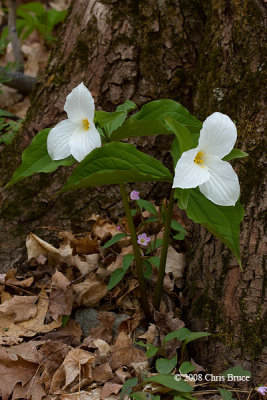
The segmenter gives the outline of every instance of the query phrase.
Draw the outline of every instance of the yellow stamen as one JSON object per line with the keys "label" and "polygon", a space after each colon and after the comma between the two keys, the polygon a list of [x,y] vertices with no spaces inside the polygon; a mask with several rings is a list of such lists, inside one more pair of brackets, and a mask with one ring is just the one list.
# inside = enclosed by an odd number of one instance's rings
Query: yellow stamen
{"label": "yellow stamen", "polygon": [[198,151],[198,152],[195,158],[194,157],[194,162],[199,165],[202,166],[201,164],[205,163],[204,162],[203,157],[205,153],[201,152],[203,151]]}
{"label": "yellow stamen", "polygon": [[82,121],[83,127],[86,131],[87,130],[90,128],[90,124],[87,118],[86,118]]}

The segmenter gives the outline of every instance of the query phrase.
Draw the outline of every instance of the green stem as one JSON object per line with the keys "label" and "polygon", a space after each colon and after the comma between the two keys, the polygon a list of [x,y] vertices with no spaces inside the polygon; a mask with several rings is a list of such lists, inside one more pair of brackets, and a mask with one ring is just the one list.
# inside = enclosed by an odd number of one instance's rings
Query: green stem
{"label": "green stem", "polygon": [[135,228],[133,220],[131,214],[130,208],[126,191],[124,185],[120,183],[120,190],[123,202],[124,207],[132,242],[134,252],[136,268],[136,271],[139,283],[139,286],[141,294],[141,300],[144,312],[149,322],[151,319],[151,317],[147,298],[146,287],[145,278],[144,280],[142,261],[139,247],[137,241],[137,237]]}
{"label": "green stem", "polygon": [[174,201],[174,190],[176,189],[172,189],[169,201],[169,203],[165,219],[164,228],[164,232],[163,241],[160,260],[158,278],[156,287],[154,295],[154,306],[156,310],[158,310],[160,305],[161,297],[163,288],[163,284],[165,273],[165,269],[168,250],[168,247],[171,229],[171,224],[172,216]]}

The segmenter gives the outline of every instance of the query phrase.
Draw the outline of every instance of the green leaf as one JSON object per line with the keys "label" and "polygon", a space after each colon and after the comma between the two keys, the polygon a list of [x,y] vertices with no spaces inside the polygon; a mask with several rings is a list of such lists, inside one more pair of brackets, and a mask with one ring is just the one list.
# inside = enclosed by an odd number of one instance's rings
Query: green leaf
{"label": "green leaf", "polygon": [[222,373],[222,376],[226,376],[230,374],[231,375],[238,377],[251,377],[251,372],[248,370],[244,370],[242,366],[235,366],[233,367],[228,369]]}
{"label": "green leaf", "polygon": [[146,259],[142,262],[144,263],[143,274],[145,278],[149,280],[151,278],[152,274],[152,268],[150,263],[149,260]]}
{"label": "green leaf", "polygon": [[6,188],[11,186],[23,179],[32,175],[35,173],[39,173],[42,172],[47,173],[55,171],[59,166],[68,166],[72,165],[75,161],[72,155],[65,159],[56,161],[52,160],[47,152],[47,137],[50,129],[44,129],[39,132],[33,139],[30,145],[26,148],[22,154],[22,163],[18,169],[16,170],[11,179],[6,186]]}
{"label": "green leaf", "polygon": [[172,182],[173,178],[171,172],[157,160],[137,150],[133,145],[125,143],[109,143],[104,146],[94,150],[81,162],[73,172],[66,185],[62,190],[63,192],[80,188],[95,186],[99,186],[107,184],[116,184],[130,182],[142,182],[153,181]]}
{"label": "green leaf", "polygon": [[148,358],[152,357],[156,355],[159,349],[151,344],[149,343],[144,343],[141,341],[137,342],[134,342],[138,345],[142,347],[145,347],[147,349],[146,354],[147,358]]}
{"label": "green leaf", "polygon": [[126,234],[124,233],[119,233],[115,235],[112,238],[104,244],[103,247],[105,249],[109,247],[118,242],[125,237],[126,237]]}
{"label": "green leaf", "polygon": [[125,271],[121,268],[119,268],[114,271],[113,272],[110,278],[107,290],[112,290],[123,278],[125,274]]}
{"label": "green leaf", "polygon": [[61,326],[62,328],[66,327],[67,324],[69,320],[70,316],[71,315],[63,315],[62,318],[62,325]]}
{"label": "green leaf", "polygon": [[160,260],[160,258],[156,256],[153,256],[149,258],[148,261],[152,264],[156,266],[158,268],[159,268]]}
{"label": "green leaf", "polygon": [[14,114],[8,111],[0,109],[0,118],[5,117],[14,117]]}
{"label": "green leaf", "polygon": [[194,147],[192,140],[190,131],[188,129],[172,118],[166,117],[165,119],[166,123],[178,139],[180,151],[180,157],[183,152],[184,152]]}
{"label": "green leaf", "polygon": [[110,141],[119,141],[127,138],[136,137],[156,135],[165,134],[169,135],[173,133],[160,121],[154,120],[141,121],[133,119],[130,117],[122,126],[112,132],[110,136]]}
{"label": "green leaf", "polygon": [[138,384],[138,380],[137,378],[133,378],[128,380],[124,383],[124,384],[122,388],[120,396],[120,400],[123,400],[125,394],[129,395],[132,391],[132,388],[136,386]]}
{"label": "green leaf", "polygon": [[190,195],[186,211],[189,218],[193,220],[193,221],[202,225],[229,247],[229,248],[237,258],[241,267],[241,263],[239,247],[239,240],[240,224],[244,216],[244,210],[242,206],[239,202],[234,206],[220,206],[213,203],[200,193],[198,189],[191,189]]}
{"label": "green leaf", "polygon": [[125,111],[119,111],[108,113],[110,112],[100,111],[96,111],[95,113],[94,122],[96,122],[99,126],[102,129],[110,136],[112,132],[122,125],[126,118],[127,114]]}
{"label": "green leaf", "polygon": [[153,251],[162,246],[163,243],[163,239],[157,239],[153,241],[150,244],[150,245],[146,251],[146,254],[152,253],[150,252]]}
{"label": "green leaf", "polygon": [[155,206],[150,202],[146,200],[140,199],[136,201],[136,202],[140,208],[142,208],[150,212],[151,214],[156,215],[157,215],[157,212]]}
{"label": "green leaf", "polygon": [[165,358],[161,358],[156,361],[156,369],[159,374],[169,374],[175,367],[177,363],[177,356],[176,354],[173,358],[169,359]]}
{"label": "green leaf", "polygon": [[124,103],[116,107],[116,111],[123,111],[127,112],[127,113],[136,109],[137,107],[137,105],[133,102],[130,100],[126,100]]}
{"label": "green leaf", "polygon": [[174,196],[178,201],[179,207],[182,209],[186,210],[188,205],[188,202],[190,195],[192,189],[186,189],[176,188],[175,191]]}
{"label": "green leaf", "polygon": [[184,240],[185,236],[185,233],[184,232],[180,232],[172,237],[174,238],[172,239],[177,240]]}
{"label": "green leaf", "polygon": [[128,254],[124,256],[123,261],[122,269],[126,272],[134,260],[135,258],[136,257],[132,254]]}
{"label": "green leaf", "polygon": [[192,392],[193,388],[183,380],[176,381],[174,375],[156,375],[149,378],[144,379],[143,383],[146,384],[150,382],[153,382],[158,383],[166,387],[179,391],[188,392]]}
{"label": "green leaf", "polygon": [[220,388],[218,388],[221,395],[224,400],[233,400],[232,393],[228,390]]}
{"label": "green leaf", "polygon": [[185,234],[186,234],[186,231],[182,225],[175,220],[171,220],[171,227],[172,229],[177,231],[182,232]]}
{"label": "green leaf", "polygon": [[136,392],[132,394],[131,393],[130,398],[137,400],[160,400],[160,396],[155,396],[149,392]]}
{"label": "green leaf", "polygon": [[145,219],[144,223],[151,223],[159,221],[159,218],[155,217],[149,217]]}
{"label": "green leaf", "polygon": [[210,333],[204,332],[189,332],[188,335],[187,334],[184,340],[184,343],[185,345],[192,341],[203,337],[210,336]]}
{"label": "green leaf", "polygon": [[176,136],[175,136],[172,142],[171,149],[171,154],[173,161],[173,167],[175,168],[176,165],[181,153],[180,149],[179,142]]}
{"label": "green leaf", "polygon": [[250,155],[249,154],[239,149],[235,149],[235,147],[230,153],[223,158],[224,161],[228,161],[233,159],[246,157]]}
{"label": "green leaf", "polygon": [[193,371],[197,368],[188,361],[182,363],[179,369],[181,374],[188,374],[188,373]]}
{"label": "green leaf", "polygon": [[171,332],[165,336],[164,340],[163,342],[165,343],[173,339],[177,339],[181,341],[185,339],[186,337],[190,332],[190,330],[184,327],[178,330]]}

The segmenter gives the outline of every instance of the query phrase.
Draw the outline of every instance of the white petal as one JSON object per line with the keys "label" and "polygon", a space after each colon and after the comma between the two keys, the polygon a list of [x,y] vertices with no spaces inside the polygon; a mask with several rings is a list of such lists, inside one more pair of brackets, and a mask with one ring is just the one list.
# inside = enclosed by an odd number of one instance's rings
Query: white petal
{"label": "white petal", "polygon": [[85,130],[80,127],[76,129],[70,140],[70,149],[71,153],[76,160],[80,162],[93,150],[98,147],[101,147],[101,139],[99,133],[92,122],[90,124],[90,129]]}
{"label": "white petal", "polygon": [[235,124],[232,121],[227,115],[217,112],[216,112],[211,115],[204,121],[203,126],[200,132],[200,136],[199,140],[198,147],[206,153],[212,154],[222,158],[230,152],[233,148],[236,141],[237,136],[237,132]]}
{"label": "white petal", "polygon": [[205,196],[214,203],[219,205],[226,206],[233,206],[237,201],[240,195],[240,188],[238,178],[232,167],[228,162],[220,160],[217,156],[209,156],[206,160],[206,164],[208,165],[210,174],[210,179],[206,182],[200,185],[200,190],[204,196]]}
{"label": "white petal", "polygon": [[83,119],[88,118],[86,119],[93,120],[94,116],[95,105],[94,104],[94,100],[90,92],[82,82],[77,87],[73,89],[71,93],[67,96],[64,108],[68,115],[68,118],[73,122],[77,123],[81,123]]}
{"label": "white petal", "polygon": [[48,135],[47,142],[47,149],[50,156],[53,160],[58,160],[63,159],[67,157],[71,154],[69,145],[69,141],[77,126],[67,119],[60,122],[55,127],[51,129]]}
{"label": "white petal", "polygon": [[209,171],[207,167],[202,165],[201,166],[195,163],[194,160],[199,150],[200,149],[196,148],[187,151],[183,153],[181,157],[176,164],[174,181],[173,182],[173,187],[186,188],[192,188],[196,187],[205,182],[209,179]]}

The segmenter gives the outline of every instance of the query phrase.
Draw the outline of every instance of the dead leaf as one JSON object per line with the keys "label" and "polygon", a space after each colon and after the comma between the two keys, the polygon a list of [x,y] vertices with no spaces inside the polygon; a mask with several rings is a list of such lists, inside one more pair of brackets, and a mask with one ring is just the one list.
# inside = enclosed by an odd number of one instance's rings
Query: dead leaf
{"label": "dead leaf", "polygon": [[106,399],[112,394],[118,394],[121,389],[123,385],[118,384],[116,383],[110,382],[106,382],[101,392],[100,400]]}
{"label": "dead leaf", "polygon": [[20,399],[24,399],[41,400],[46,394],[42,385],[41,384],[38,376],[33,376],[33,378],[24,386],[21,385],[21,383],[17,384],[14,389],[12,396],[12,400]]}
{"label": "dead leaf", "polygon": [[134,362],[147,361],[145,354],[142,350],[140,350],[133,346],[131,340],[125,332],[121,332],[118,337],[114,345],[111,349],[111,357],[110,364],[112,369],[115,370],[119,368],[124,365],[127,366]]}
{"label": "dead leaf", "polygon": [[72,247],[74,251],[74,255],[77,254],[85,254],[87,255],[97,253],[99,252],[99,243],[97,239],[92,239],[88,236],[86,236],[79,239],[75,239],[75,240],[71,242],[71,247]]}
{"label": "dead leaf", "polygon": [[62,327],[54,331],[50,332],[43,336],[43,340],[60,341],[68,345],[78,346],[80,345],[82,332],[81,326],[78,322],[73,320],[74,319],[69,318],[67,324],[64,328]]}
{"label": "dead leaf", "polygon": [[73,290],[70,286],[70,282],[60,271],[56,270],[52,277],[52,290],[50,295],[50,299],[48,311],[51,316],[54,320],[58,320],[58,317],[64,315],[70,315],[72,310],[73,300]]}
{"label": "dead leaf", "polygon": [[90,333],[90,337],[97,338],[101,339],[109,343],[111,342],[112,338],[112,332],[114,324],[115,319],[114,315],[108,312],[102,311],[104,312],[99,312],[97,317],[100,323],[96,328],[91,329]]}
{"label": "dead leaf", "polygon": [[50,389],[52,393],[56,390],[60,389],[63,383],[63,387],[62,389],[66,388],[69,384],[73,382],[79,374],[81,370],[81,365],[90,364],[94,361],[95,357],[94,355],[84,350],[80,349],[72,349],[65,358],[63,363],[53,376]]}
{"label": "dead leaf", "polygon": [[19,322],[15,324],[12,317],[0,315],[0,325],[2,329],[0,338],[1,340],[1,336],[6,337],[16,338],[25,336],[26,337],[30,337],[35,335],[38,333],[45,333],[50,331],[61,326],[61,319],[48,324],[44,324],[48,308],[48,296],[43,288],[39,295],[39,299],[37,305],[37,313],[35,317],[30,319],[27,321]]}
{"label": "dead leaf", "polygon": [[104,239],[109,236],[113,236],[117,234],[118,232],[116,224],[106,219],[98,218],[94,225],[92,229],[92,233],[102,241]]}
{"label": "dead leaf", "polygon": [[48,261],[49,264],[53,265],[57,265],[59,261],[59,254],[58,249],[51,245],[34,234],[30,233],[27,237],[26,240],[26,244],[28,256],[28,261],[32,258],[38,259],[37,258],[41,255],[47,257]]}
{"label": "dead leaf", "polygon": [[3,358],[5,359],[3,360],[0,355],[0,371],[0,376],[4,377],[4,379],[0,379],[0,389],[2,396],[2,400],[8,400],[9,396],[11,395],[16,384],[20,382],[22,386],[26,385],[35,374],[38,367],[38,365],[34,363],[25,360],[19,357],[17,360]]}
{"label": "dead leaf", "polygon": [[146,333],[137,337],[141,338],[139,339],[144,339],[149,343],[153,344],[156,337],[158,333],[157,328],[155,324],[150,324],[148,329]]}
{"label": "dead leaf", "polygon": [[11,278],[6,281],[7,284],[23,287],[30,287],[34,281],[34,278],[32,277],[22,280],[21,281],[14,277],[15,278]]}
{"label": "dead leaf", "polygon": [[127,378],[128,380],[131,376],[132,375],[128,372],[127,367],[123,366],[125,367],[121,367],[119,368],[115,371],[115,375],[119,378],[118,379],[124,384]]}
{"label": "dead leaf", "polygon": [[86,278],[84,282],[78,284],[74,284],[73,286],[75,302],[78,306],[93,307],[98,304],[98,303],[107,293],[107,285],[102,282],[95,276],[91,276]]}
{"label": "dead leaf", "polygon": [[109,363],[105,363],[97,366],[93,368],[93,371],[92,376],[93,380],[102,383],[106,382],[109,380],[113,378],[113,373]]}
{"label": "dead leaf", "polygon": [[5,315],[14,317],[14,322],[26,321],[30,319],[35,317],[37,313],[37,307],[35,303],[39,297],[35,296],[19,296],[15,295],[12,299],[6,301],[0,305],[0,313]]}
{"label": "dead leaf", "polygon": [[133,247],[131,244],[130,246],[124,247],[122,248],[121,253],[117,256],[116,260],[109,265],[107,269],[112,272],[117,269],[122,267],[123,263],[123,259],[125,255],[129,254],[133,254]]}

